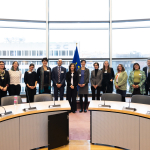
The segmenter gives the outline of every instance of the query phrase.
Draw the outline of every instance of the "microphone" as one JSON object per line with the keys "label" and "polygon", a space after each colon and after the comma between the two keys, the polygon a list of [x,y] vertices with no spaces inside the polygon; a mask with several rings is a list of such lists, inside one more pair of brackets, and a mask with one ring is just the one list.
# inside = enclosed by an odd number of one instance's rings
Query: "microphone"
{"label": "microphone", "polygon": [[29,108],[24,108],[23,111],[28,112],[26,111],[36,110],[36,107],[31,107],[30,102],[29,96],[28,93],[27,87],[26,86],[27,97],[29,101]]}
{"label": "microphone", "polygon": [[4,109],[5,113],[1,113],[0,116],[1,117],[11,114],[12,114],[12,111],[5,112],[7,111],[6,110],[3,106],[0,106],[1,107]]}
{"label": "microphone", "polygon": [[[132,108],[130,107],[131,99],[129,101],[129,106],[124,108],[128,110],[136,111],[136,108]],[[131,95],[130,96],[131,98]]]}
{"label": "microphone", "polygon": [[51,107],[61,107],[61,105],[59,104],[55,104],[55,100],[56,99],[52,98],[54,102],[54,105],[49,105],[49,109]]}
{"label": "microphone", "polygon": [[[100,104],[97,106],[102,107],[106,107],[111,108],[111,105],[106,105],[105,102],[105,96],[104,98],[104,104],[102,105]],[[105,93],[106,93],[107,88],[106,86]]]}

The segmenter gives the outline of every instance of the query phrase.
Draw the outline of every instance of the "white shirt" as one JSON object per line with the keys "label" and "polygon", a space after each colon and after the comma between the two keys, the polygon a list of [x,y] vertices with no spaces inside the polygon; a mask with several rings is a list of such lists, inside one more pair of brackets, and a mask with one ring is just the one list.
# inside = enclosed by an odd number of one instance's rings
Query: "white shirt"
{"label": "white shirt", "polygon": [[118,78],[120,74],[119,72],[116,77],[116,81],[118,84]]}
{"label": "white shirt", "polygon": [[73,85],[73,73],[71,73],[71,85]]}
{"label": "white shirt", "polygon": [[10,79],[10,86],[12,84],[16,85],[20,84],[21,75],[22,75],[21,71],[15,71],[9,70],[8,73],[9,71]]}

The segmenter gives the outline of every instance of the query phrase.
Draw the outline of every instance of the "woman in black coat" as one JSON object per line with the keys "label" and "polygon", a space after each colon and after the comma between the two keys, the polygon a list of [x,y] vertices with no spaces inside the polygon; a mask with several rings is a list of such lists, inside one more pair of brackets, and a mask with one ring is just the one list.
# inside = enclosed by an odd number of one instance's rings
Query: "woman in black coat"
{"label": "woman in black coat", "polygon": [[0,107],[1,105],[1,98],[6,96],[7,94],[7,87],[9,86],[10,82],[10,77],[8,71],[4,69],[6,69],[5,66],[4,62],[2,61],[0,61]]}
{"label": "woman in black coat", "polygon": [[37,74],[34,70],[33,72],[34,66],[34,64],[30,64],[29,69],[29,70],[25,72],[24,77],[24,81],[26,85],[26,92],[27,102],[29,103],[30,102],[34,102],[34,96],[36,93],[37,78]]}
{"label": "woman in black coat", "polygon": [[69,101],[71,109],[71,110],[74,114],[76,110],[76,99],[77,93],[78,77],[78,72],[76,71],[76,67],[74,63],[71,63],[69,66],[69,72],[66,73],[67,90],[67,98]]}
{"label": "woman in black coat", "polygon": [[113,82],[114,78],[115,74],[114,76],[114,72],[113,68],[110,68],[109,65],[108,61],[105,61],[103,65],[103,68],[101,69],[103,73],[102,88],[103,93],[112,93],[113,91]]}

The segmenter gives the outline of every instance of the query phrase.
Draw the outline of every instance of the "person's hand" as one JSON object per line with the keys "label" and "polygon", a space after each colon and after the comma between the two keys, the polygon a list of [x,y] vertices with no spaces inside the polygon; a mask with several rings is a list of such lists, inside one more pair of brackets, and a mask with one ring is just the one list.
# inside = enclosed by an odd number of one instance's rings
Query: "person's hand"
{"label": "person's hand", "polygon": [[114,80],[111,79],[110,81],[112,82]]}
{"label": "person's hand", "polygon": [[86,86],[84,85],[86,84],[82,84],[82,87]]}
{"label": "person's hand", "polygon": [[82,87],[82,85],[80,84],[77,85],[80,87]]}
{"label": "person's hand", "polygon": [[4,91],[6,91],[7,90],[7,86],[2,89]]}
{"label": "person's hand", "polygon": [[0,86],[0,89],[3,90],[3,88],[4,87]]}
{"label": "person's hand", "polygon": [[73,85],[69,86],[72,88],[70,89],[74,89],[74,86]]}
{"label": "person's hand", "polygon": [[57,87],[59,88],[63,85],[61,84],[57,84],[58,86]]}
{"label": "person's hand", "polygon": [[95,85],[92,86],[95,88]]}
{"label": "person's hand", "polygon": [[120,86],[116,85],[116,88],[119,89],[119,87]]}
{"label": "person's hand", "polygon": [[132,87],[135,88],[137,87],[133,84]]}
{"label": "person's hand", "polygon": [[135,85],[136,88],[139,88],[139,85]]}

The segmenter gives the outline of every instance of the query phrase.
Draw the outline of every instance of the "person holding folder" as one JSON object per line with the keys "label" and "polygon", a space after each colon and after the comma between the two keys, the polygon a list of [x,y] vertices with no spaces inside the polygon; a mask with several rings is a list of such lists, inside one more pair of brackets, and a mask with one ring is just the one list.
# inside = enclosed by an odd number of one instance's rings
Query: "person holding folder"
{"label": "person holding folder", "polygon": [[55,100],[58,100],[58,90],[60,93],[60,100],[63,100],[64,94],[65,81],[66,77],[66,68],[62,67],[62,61],[60,58],[57,63],[59,65],[55,67],[54,67],[52,71],[52,79],[53,83],[54,91]]}

